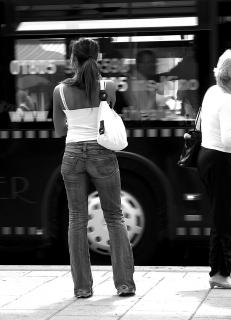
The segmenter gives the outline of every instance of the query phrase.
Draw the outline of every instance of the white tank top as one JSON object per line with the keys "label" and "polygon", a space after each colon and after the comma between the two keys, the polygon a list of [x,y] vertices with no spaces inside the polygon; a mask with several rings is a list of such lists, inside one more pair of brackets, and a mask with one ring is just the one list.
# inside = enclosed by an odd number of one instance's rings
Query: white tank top
{"label": "white tank top", "polygon": [[97,125],[98,107],[83,108],[73,110],[69,110],[66,102],[63,90],[63,84],[60,84],[59,87],[60,95],[65,109],[63,110],[66,115],[68,128],[66,139],[66,143],[86,141],[95,140],[97,139]]}

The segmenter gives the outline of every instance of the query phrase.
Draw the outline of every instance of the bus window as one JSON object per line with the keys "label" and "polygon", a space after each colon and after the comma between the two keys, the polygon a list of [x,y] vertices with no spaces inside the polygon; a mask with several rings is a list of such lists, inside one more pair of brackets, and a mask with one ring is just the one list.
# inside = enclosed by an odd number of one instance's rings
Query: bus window
{"label": "bus window", "polygon": [[[101,51],[101,58],[98,62],[101,74],[104,79],[110,79],[114,81],[117,88],[116,111],[121,114],[125,120],[177,120],[194,118],[199,107],[198,100],[199,93],[198,68],[194,53],[194,35],[190,34],[149,36],[150,34],[143,36],[132,34],[130,36],[104,37],[95,38],[99,43]],[[11,120],[16,121],[47,121],[52,113],[52,93],[55,86],[65,78],[70,76],[69,63],[67,59],[66,39],[21,39],[15,41],[15,60],[10,61],[10,73],[15,76],[16,92],[15,90],[16,111],[10,112]]]}
{"label": "bus window", "polygon": [[187,118],[194,118],[198,109],[198,92],[199,84],[198,80],[197,63],[194,54],[194,35],[168,35],[164,36],[138,36],[106,38],[99,39],[103,59],[100,62],[101,75],[105,78],[110,78],[115,81],[117,88],[117,99],[116,108],[118,112],[123,114],[124,119],[129,120],[169,120],[179,120]]}
{"label": "bus window", "polygon": [[16,87],[15,94],[16,108],[15,112],[11,112],[11,116],[12,120],[20,120],[28,121],[32,120],[45,121],[47,120],[49,111],[51,111],[52,105],[52,93],[55,85],[62,80],[66,64],[66,47],[63,40],[55,39],[43,39],[39,40],[31,39],[21,39],[15,41],[15,60],[10,61],[10,73],[15,76],[15,81]]}

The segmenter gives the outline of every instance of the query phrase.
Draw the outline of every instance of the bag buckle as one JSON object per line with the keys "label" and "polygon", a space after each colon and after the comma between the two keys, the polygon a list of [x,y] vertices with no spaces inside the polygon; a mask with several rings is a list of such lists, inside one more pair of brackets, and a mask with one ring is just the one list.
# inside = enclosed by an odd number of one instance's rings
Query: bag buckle
{"label": "bag buckle", "polygon": [[100,135],[104,134],[105,130],[104,124],[104,120],[101,120],[100,122],[99,133]]}
{"label": "bag buckle", "polygon": [[102,101],[107,101],[107,98],[108,96],[105,90],[100,90],[99,97],[101,102]]}

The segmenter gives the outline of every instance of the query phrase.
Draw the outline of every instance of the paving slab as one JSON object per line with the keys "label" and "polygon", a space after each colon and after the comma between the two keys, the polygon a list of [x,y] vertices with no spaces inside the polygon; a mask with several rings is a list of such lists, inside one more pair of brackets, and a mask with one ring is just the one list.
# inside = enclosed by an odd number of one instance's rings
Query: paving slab
{"label": "paving slab", "polygon": [[134,276],[137,288],[136,295],[131,297],[118,297],[114,286],[111,266],[92,266],[94,295],[88,299],[76,299],[73,294],[73,284],[71,276],[70,266],[10,265],[0,265],[0,320],[7,320],[133,320],[226,320],[231,319],[231,290],[225,289],[210,289],[208,281],[209,267],[198,267],[148,266],[136,267]]}

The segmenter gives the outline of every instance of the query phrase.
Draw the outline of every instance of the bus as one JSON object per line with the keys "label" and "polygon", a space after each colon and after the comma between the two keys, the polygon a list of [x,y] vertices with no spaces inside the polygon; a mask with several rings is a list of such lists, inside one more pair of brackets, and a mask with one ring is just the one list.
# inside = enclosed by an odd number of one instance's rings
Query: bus
{"label": "bus", "polygon": [[[192,127],[204,93],[214,80],[212,71],[221,52],[230,46],[231,38],[228,33],[231,21],[231,3],[223,0],[139,1],[105,0],[99,1],[59,0],[0,0],[1,11],[0,94],[0,249],[7,250],[20,247],[34,250],[56,250],[60,255],[68,252],[67,238],[68,214],[66,194],[60,171],[60,167],[66,139],[56,137],[52,120],[52,95],[54,87],[65,78],[73,76],[70,66],[70,48],[73,41],[82,37],[88,37],[97,40],[100,46],[100,53],[98,61],[103,79],[112,79],[117,86],[115,110],[122,116],[128,134],[128,148],[117,153],[121,174],[121,197],[123,210],[136,264],[143,265],[150,263],[164,241],[190,245],[207,243],[210,230],[210,222],[208,202],[196,170],[181,169],[176,165],[184,142],[183,136],[186,129]],[[103,216],[97,191],[92,184],[89,188],[88,207],[89,211],[88,236],[91,255],[99,262],[105,261],[110,251],[108,232]]]}

